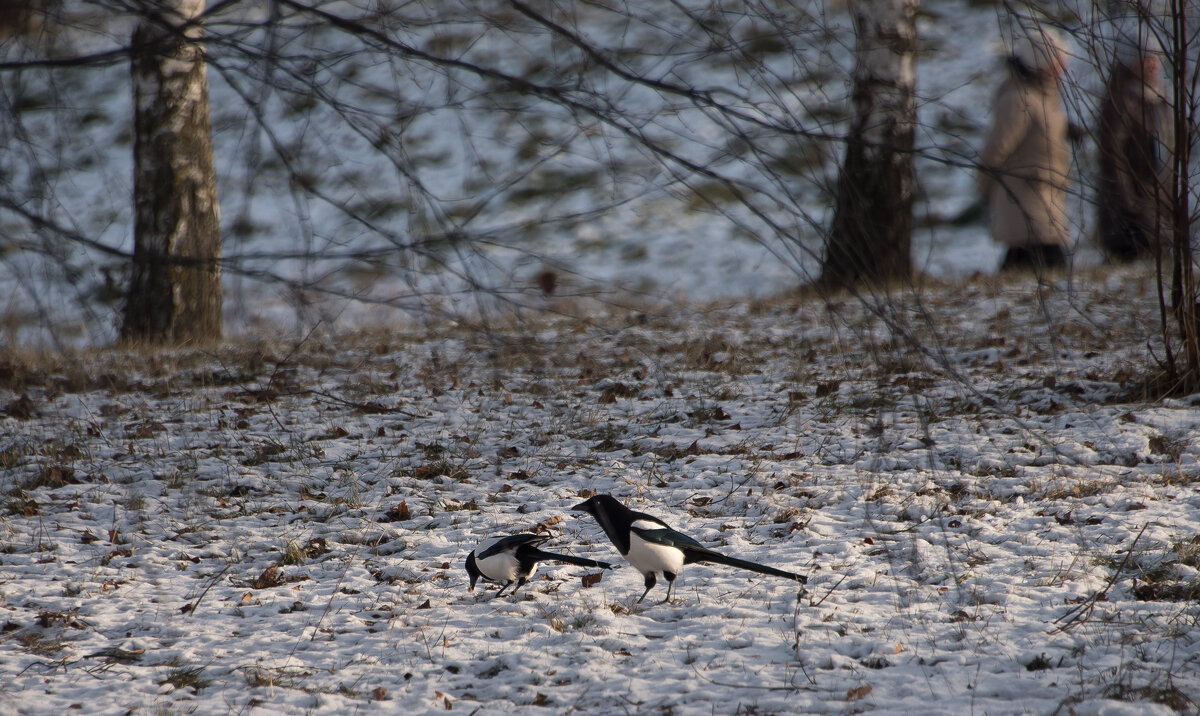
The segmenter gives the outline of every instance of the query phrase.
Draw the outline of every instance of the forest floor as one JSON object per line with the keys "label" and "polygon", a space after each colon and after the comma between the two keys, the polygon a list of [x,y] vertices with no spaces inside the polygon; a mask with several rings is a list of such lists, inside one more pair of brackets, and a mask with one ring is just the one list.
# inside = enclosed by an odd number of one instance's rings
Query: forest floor
{"label": "forest floor", "polygon": [[[302,339],[245,341],[207,350],[100,350],[76,354],[9,355],[0,365],[0,711],[23,713],[343,713],[366,711],[505,713],[1117,713],[1195,712],[1200,694],[1200,396],[1152,399],[1140,388],[1165,357],[1153,271],[1143,265],[1044,281],[1026,277],[985,278],[882,297],[819,299],[802,295],[670,313],[589,308],[590,316],[338,333],[316,331]],[[546,548],[621,563],[596,523],[569,508],[593,493],[609,493],[728,554],[808,574],[804,593],[787,581],[708,564],[686,567],[670,604],[659,587],[641,605],[642,578],[627,564],[596,579],[587,569],[546,563],[518,596],[494,598],[494,585],[468,593],[463,559],[487,535],[536,530],[553,536]]]}

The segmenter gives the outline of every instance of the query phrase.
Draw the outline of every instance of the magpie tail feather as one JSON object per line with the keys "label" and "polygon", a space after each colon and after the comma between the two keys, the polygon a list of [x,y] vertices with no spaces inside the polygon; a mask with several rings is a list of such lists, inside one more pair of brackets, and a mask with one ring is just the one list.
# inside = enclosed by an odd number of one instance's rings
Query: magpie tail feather
{"label": "magpie tail feather", "polygon": [[707,551],[701,555],[697,555],[696,561],[711,562],[744,569],[763,574],[780,577],[804,584],[807,582],[807,577],[802,575],[725,555],[715,552]]}
{"label": "magpie tail feather", "polygon": [[531,549],[526,553],[539,561],[556,561],[583,567],[591,567],[603,569],[609,569],[614,568],[612,564],[595,560],[548,552],[537,549]]}

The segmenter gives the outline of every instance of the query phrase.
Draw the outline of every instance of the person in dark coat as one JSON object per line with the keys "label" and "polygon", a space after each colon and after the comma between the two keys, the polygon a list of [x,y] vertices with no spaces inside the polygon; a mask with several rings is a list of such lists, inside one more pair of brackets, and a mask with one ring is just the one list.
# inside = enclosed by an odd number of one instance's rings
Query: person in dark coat
{"label": "person in dark coat", "polygon": [[1124,34],[1120,36],[1100,112],[1098,135],[1098,155],[1097,224],[1100,245],[1111,259],[1124,261],[1154,255],[1162,243],[1170,224],[1169,147],[1171,109],[1161,76],[1158,47],[1152,40]]}

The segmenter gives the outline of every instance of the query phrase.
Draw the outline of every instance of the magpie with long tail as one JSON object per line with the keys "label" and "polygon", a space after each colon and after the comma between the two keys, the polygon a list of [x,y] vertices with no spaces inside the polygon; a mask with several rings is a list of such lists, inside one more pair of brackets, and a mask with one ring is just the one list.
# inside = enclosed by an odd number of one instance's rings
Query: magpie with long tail
{"label": "magpie with long tail", "polygon": [[592,515],[624,558],[644,576],[645,590],[636,603],[641,603],[657,582],[656,574],[661,574],[668,582],[667,595],[663,602],[670,600],[678,574],[684,565],[695,563],[717,563],[792,580],[802,585],[807,582],[807,577],[780,569],[724,555],[702,545],[692,538],[672,528],[661,519],[645,513],[631,510],[610,495],[594,495],[571,509]]}
{"label": "magpie with long tail", "polygon": [[467,556],[465,566],[470,578],[469,592],[473,592],[479,578],[502,585],[496,596],[501,596],[506,589],[515,582],[511,595],[515,595],[518,588],[526,583],[533,574],[539,561],[556,561],[578,566],[611,569],[615,565],[605,562],[544,551],[538,547],[549,540],[550,536],[527,533],[518,533],[510,536],[491,538],[481,543]]}

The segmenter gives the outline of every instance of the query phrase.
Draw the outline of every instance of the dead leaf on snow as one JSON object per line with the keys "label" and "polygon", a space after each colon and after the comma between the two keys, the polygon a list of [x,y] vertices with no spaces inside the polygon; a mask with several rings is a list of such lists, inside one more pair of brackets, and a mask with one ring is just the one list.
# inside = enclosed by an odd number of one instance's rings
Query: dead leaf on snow
{"label": "dead leaf on snow", "polygon": [[537,524],[532,530],[535,534],[539,534],[543,532],[547,532],[551,531],[552,527],[563,521],[563,517],[555,515]]}
{"label": "dead leaf on snow", "polygon": [[412,518],[410,509],[405,501],[401,501],[385,513],[386,521],[394,522],[399,521],[406,521]]}
{"label": "dead leaf on snow", "polygon": [[139,661],[142,657],[144,653],[144,649],[139,648],[130,650],[123,649],[118,647],[108,647],[91,654],[86,658],[103,658],[110,662],[129,663],[133,663]]}
{"label": "dead leaf on snow", "polygon": [[125,548],[110,550],[101,560],[101,565],[106,566],[114,559],[120,557],[128,558],[132,556],[132,550]]}
{"label": "dead leaf on snow", "polygon": [[304,581],[310,578],[306,575],[298,575],[286,576],[281,568],[277,566],[271,566],[264,570],[255,580],[250,586],[254,589],[264,589],[279,586],[285,584]]}

